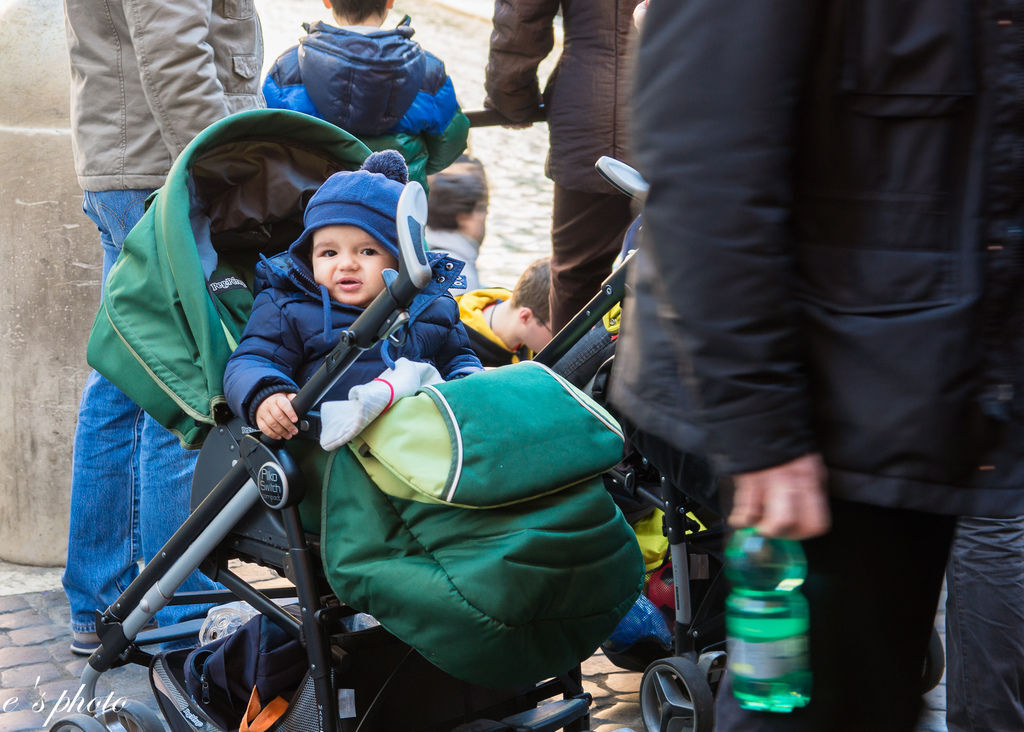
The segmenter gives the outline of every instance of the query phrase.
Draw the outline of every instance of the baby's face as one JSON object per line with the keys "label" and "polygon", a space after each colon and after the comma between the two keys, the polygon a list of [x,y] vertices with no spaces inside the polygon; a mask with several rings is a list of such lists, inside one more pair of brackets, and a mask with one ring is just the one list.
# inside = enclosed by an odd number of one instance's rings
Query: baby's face
{"label": "baby's face", "polygon": [[361,307],[366,307],[384,288],[382,273],[385,268],[397,269],[397,259],[372,237],[360,228],[349,225],[329,225],[314,232],[311,259],[315,283],[325,286],[333,300],[343,304]]}

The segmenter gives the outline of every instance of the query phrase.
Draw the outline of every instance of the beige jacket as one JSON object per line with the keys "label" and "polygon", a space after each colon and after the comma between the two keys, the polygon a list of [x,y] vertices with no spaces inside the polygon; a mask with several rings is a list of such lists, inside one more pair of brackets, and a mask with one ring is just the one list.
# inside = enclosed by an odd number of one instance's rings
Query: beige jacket
{"label": "beige jacket", "polygon": [[66,31],[71,64],[71,129],[76,171],[82,189],[93,191],[160,187],[175,157],[204,127],[233,112],[264,106],[258,86],[263,56],[262,30],[252,0],[65,0]]}

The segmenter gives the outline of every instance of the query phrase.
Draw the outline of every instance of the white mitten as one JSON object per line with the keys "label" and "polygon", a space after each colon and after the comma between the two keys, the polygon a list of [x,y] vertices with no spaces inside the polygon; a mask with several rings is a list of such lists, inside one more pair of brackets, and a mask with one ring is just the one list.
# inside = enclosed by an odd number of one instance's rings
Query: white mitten
{"label": "white mitten", "polygon": [[326,402],[321,405],[321,418],[322,426],[320,443],[324,450],[333,450],[349,441],[361,432],[364,428],[398,399],[413,394],[422,386],[443,381],[438,372],[431,364],[399,358],[392,369],[387,369],[371,382],[353,387],[349,391],[349,400]]}

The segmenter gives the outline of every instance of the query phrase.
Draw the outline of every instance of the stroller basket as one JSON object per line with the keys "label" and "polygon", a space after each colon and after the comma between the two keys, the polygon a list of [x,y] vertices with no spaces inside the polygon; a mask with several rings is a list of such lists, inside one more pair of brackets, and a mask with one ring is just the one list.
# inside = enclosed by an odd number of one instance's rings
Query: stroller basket
{"label": "stroller basket", "polygon": [[[224,732],[191,698],[185,686],[183,674],[183,666],[189,651],[183,650],[155,656],[150,666],[150,682],[159,705],[173,732]],[[315,685],[308,673],[303,679],[286,712],[270,729],[276,732],[321,732],[316,705]]]}
{"label": "stroller basket", "polygon": [[[445,732],[480,719],[497,720],[532,709],[538,702],[560,692],[566,696],[560,709],[548,703],[544,706],[585,724],[589,697],[584,693],[578,677],[563,677],[513,691],[491,689],[460,681],[439,671],[413,650],[379,627],[344,634],[332,639],[345,653],[345,662],[334,678],[339,700],[340,731],[345,732],[360,729],[381,732],[412,728],[408,716],[410,706],[416,709],[415,729],[427,732]],[[189,651],[181,650],[155,656],[150,664],[150,682],[159,705],[173,732],[228,732],[217,725],[191,697],[185,684],[183,667]],[[268,729],[274,732],[323,732],[317,713],[315,683],[307,672],[292,697],[286,712]]]}

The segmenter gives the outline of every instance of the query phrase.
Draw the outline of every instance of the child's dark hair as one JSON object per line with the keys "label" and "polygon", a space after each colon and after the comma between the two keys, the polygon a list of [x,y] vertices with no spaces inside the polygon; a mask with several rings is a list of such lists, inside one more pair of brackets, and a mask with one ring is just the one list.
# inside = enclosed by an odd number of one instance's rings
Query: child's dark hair
{"label": "child's dark hair", "polygon": [[476,159],[463,155],[448,169],[430,177],[429,181],[428,226],[440,230],[452,231],[458,228],[457,216],[470,213],[488,203],[488,191],[486,177],[481,163]]}
{"label": "child's dark hair", "polygon": [[373,15],[382,14],[386,14],[387,10],[387,0],[330,0],[334,13],[342,17],[346,17],[355,22],[361,21],[366,19]]}
{"label": "child's dark hair", "polygon": [[510,302],[513,307],[523,306],[531,309],[535,318],[539,320],[542,325],[547,325],[550,321],[549,296],[551,278],[550,271],[550,258],[546,257],[534,261],[526,268],[517,281],[514,287]]}

